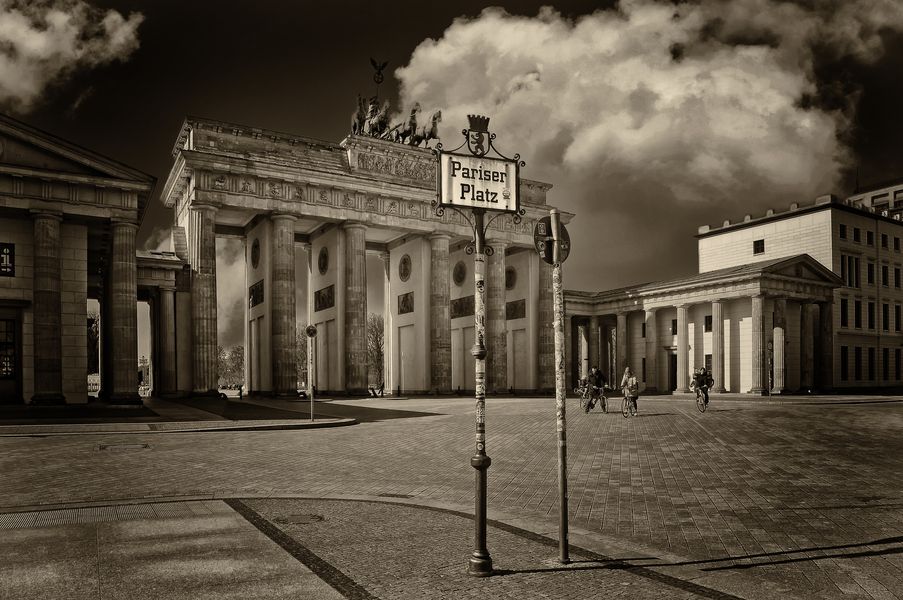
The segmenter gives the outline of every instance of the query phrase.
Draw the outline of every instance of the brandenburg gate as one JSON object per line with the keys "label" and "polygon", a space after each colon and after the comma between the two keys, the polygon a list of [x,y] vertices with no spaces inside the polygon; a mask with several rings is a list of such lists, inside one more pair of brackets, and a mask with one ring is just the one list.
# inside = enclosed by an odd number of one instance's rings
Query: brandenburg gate
{"label": "brandenburg gate", "polygon": [[[245,291],[245,387],[251,394],[296,395],[296,330],[312,323],[318,327],[313,359],[315,384],[320,394],[363,394],[374,381],[367,381],[367,285],[384,285],[385,349],[385,390],[406,393],[446,393],[473,389],[474,298],[472,260],[463,247],[473,237],[471,228],[454,210],[437,217],[430,203],[436,198],[436,158],[431,150],[358,133],[337,144],[207,119],[188,118],[184,122],[173,150],[174,164],[161,195],[163,203],[173,210],[173,246],[190,271],[189,284],[172,302],[170,318],[191,328],[177,333],[176,362],[181,393],[215,393],[217,389],[217,286],[241,286]],[[554,388],[551,267],[540,260],[533,247],[533,223],[549,213],[546,197],[550,184],[522,179],[520,193],[525,216],[519,225],[507,217],[496,219],[486,236],[496,253],[487,259],[487,391],[494,392],[550,390]],[[244,243],[246,281],[216,279],[216,236],[239,238]],[[367,281],[367,255],[383,259],[385,276],[382,281]],[[307,264],[307,297],[297,297],[296,264],[300,260]],[[306,305],[307,323],[296,316]]]}

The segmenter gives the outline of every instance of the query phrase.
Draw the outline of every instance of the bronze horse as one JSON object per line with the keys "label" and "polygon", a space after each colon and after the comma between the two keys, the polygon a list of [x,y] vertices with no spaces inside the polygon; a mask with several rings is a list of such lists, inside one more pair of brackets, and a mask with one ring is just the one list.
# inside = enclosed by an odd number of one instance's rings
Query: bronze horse
{"label": "bronze horse", "polygon": [[410,145],[417,146],[424,144],[424,147],[429,147],[429,140],[434,139],[439,139],[438,130],[438,125],[442,120],[441,110],[437,110],[431,117],[431,123],[429,127],[425,126],[418,132],[412,135]]}

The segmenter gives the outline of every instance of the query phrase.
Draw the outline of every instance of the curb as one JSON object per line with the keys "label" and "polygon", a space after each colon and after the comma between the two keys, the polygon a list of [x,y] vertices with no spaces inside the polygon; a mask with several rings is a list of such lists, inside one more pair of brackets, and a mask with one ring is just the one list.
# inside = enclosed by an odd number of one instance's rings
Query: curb
{"label": "curb", "polygon": [[235,431],[265,431],[311,429],[346,426],[358,424],[358,420],[351,418],[331,418],[314,421],[288,420],[259,422],[249,421],[227,421],[221,422],[203,421],[214,425],[199,427],[196,422],[115,423],[85,424],[84,430],[74,429],[59,431],[60,427],[70,427],[74,425],[56,424],[40,424],[0,426],[0,437],[86,435],[113,434],[185,433]]}

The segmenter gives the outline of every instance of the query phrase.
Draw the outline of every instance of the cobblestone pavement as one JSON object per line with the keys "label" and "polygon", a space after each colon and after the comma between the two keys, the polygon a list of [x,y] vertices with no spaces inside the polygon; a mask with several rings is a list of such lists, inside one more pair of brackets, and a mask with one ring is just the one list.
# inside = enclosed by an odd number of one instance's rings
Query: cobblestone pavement
{"label": "cobblestone pavement", "polygon": [[[639,417],[626,420],[618,414],[581,414],[571,399],[568,414],[570,523],[659,560],[644,562],[662,572],[688,568],[723,577],[723,591],[736,592],[728,577],[735,574],[787,589],[804,598],[903,598],[903,401],[766,404],[714,401],[704,415],[689,400],[641,397]],[[292,495],[400,498],[473,507],[473,401],[462,399],[442,399],[347,401],[346,405],[383,406],[443,414],[364,423],[350,427],[300,431],[221,432],[0,438],[0,505],[7,509],[39,504],[188,495],[234,497]],[[493,461],[489,473],[489,509],[540,521],[557,515],[557,495],[554,404],[550,399],[491,398],[487,400],[487,450]],[[513,559],[512,541],[495,532],[488,545],[497,564]],[[771,598],[775,588],[744,589],[741,597]],[[121,450],[97,450],[102,443]]]}

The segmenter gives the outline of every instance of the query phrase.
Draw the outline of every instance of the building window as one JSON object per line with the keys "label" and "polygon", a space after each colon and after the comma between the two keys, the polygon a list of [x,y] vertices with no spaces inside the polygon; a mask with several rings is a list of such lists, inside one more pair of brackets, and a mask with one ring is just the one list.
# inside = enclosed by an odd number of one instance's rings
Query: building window
{"label": "building window", "polygon": [[890,327],[889,304],[883,302],[882,307],[882,327],[884,331],[889,331]]}
{"label": "building window", "polygon": [[876,378],[875,359],[875,347],[868,347],[868,380],[873,382]]}
{"label": "building window", "polygon": [[874,233],[871,231],[867,231],[866,234],[867,245],[869,246],[873,246],[874,244]]}
{"label": "building window", "polygon": [[894,270],[894,286],[899,289],[901,286],[901,270],[899,267],[895,267]]}
{"label": "building window", "polygon": [[712,330],[712,316],[707,314],[704,318],[704,332],[711,332]]}
{"label": "building window", "polygon": [[874,279],[875,267],[874,263],[869,262],[867,265],[867,283],[871,285],[874,284]]}
{"label": "building window", "polygon": [[841,278],[848,287],[860,287],[860,258],[846,255],[841,255]]}
{"label": "building window", "polygon": [[862,381],[862,347],[854,347],[854,381]]}
{"label": "building window", "polygon": [[875,303],[870,301],[867,304],[867,321],[868,329],[875,329]]}
{"label": "building window", "polygon": [[671,334],[673,335],[677,335],[678,326],[677,325],[677,319],[672,319],[671,324]]}
{"label": "building window", "polygon": [[856,242],[860,242],[861,240],[861,233],[859,228],[854,227],[853,230],[853,241]]}
{"label": "building window", "polygon": [[844,224],[839,224],[839,235],[840,239],[847,239],[847,226]]}
{"label": "building window", "polygon": [[854,328],[862,328],[862,304],[860,300],[854,300]]}
{"label": "building window", "polygon": [[894,237],[894,250],[899,252],[901,249],[901,241],[899,237]]}
{"label": "building window", "polygon": [[884,248],[888,248],[888,238],[887,234],[881,234],[881,247]]}
{"label": "building window", "polygon": [[712,371],[712,356],[711,354],[707,354],[705,355],[704,356],[704,364],[707,371],[707,372],[711,373]]}
{"label": "building window", "polygon": [[848,381],[848,364],[849,360],[848,353],[848,346],[840,346],[840,375],[841,381]]}
{"label": "building window", "polygon": [[646,337],[646,323],[644,322],[642,323],[641,324],[641,337],[644,338]]}
{"label": "building window", "polygon": [[896,347],[895,352],[895,375],[897,380],[900,381],[901,379],[901,349]]}
{"label": "building window", "polygon": [[882,349],[882,379],[885,381],[889,380],[889,348],[886,347]]}
{"label": "building window", "polygon": [[765,243],[764,238],[760,240],[755,240],[753,243],[753,255],[765,253]]}
{"label": "building window", "polygon": [[848,327],[848,300],[845,298],[840,298],[840,327]]}
{"label": "building window", "polygon": [[882,265],[882,286],[886,287],[889,286],[889,267],[886,265]]}
{"label": "building window", "polygon": [[896,304],[894,308],[894,329],[897,333],[901,331],[901,304]]}
{"label": "building window", "polygon": [[646,359],[644,356],[641,360],[642,372],[642,380],[645,384],[646,380]]}

